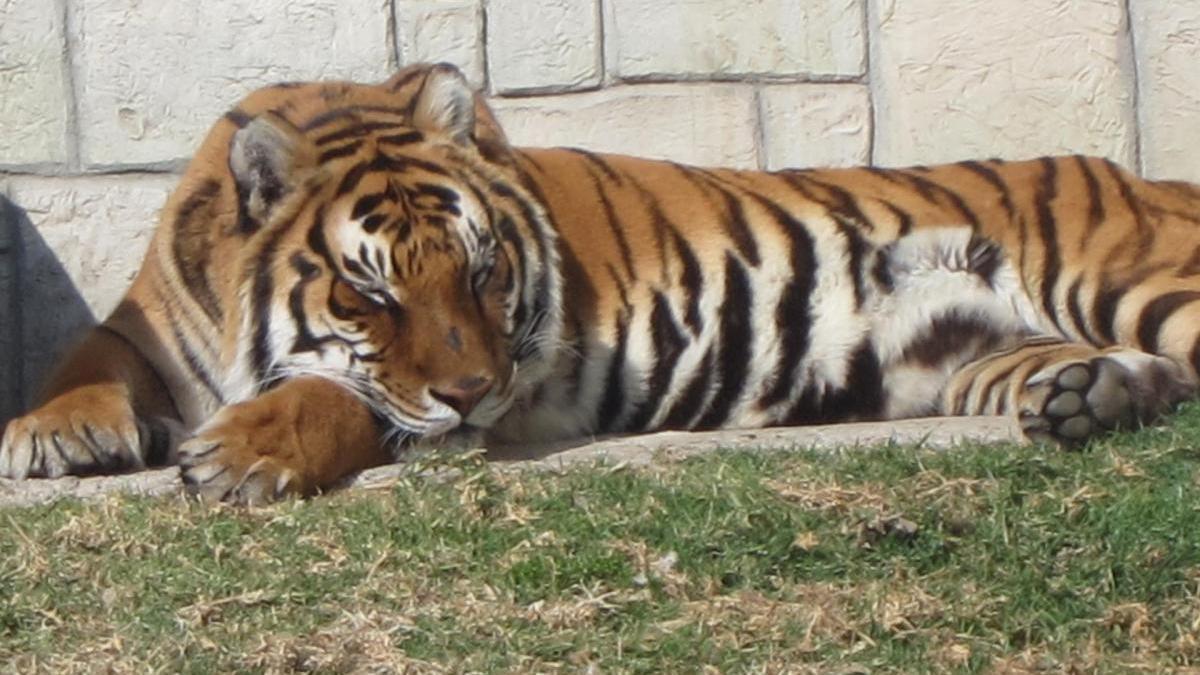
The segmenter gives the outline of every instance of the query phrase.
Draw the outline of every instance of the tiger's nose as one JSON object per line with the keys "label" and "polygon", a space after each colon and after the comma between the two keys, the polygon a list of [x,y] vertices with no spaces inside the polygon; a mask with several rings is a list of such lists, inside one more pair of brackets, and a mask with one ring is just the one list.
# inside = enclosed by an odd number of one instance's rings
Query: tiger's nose
{"label": "tiger's nose", "polygon": [[430,387],[430,394],[436,399],[452,408],[465,418],[492,388],[493,382],[491,378],[482,376],[467,376],[446,384]]}

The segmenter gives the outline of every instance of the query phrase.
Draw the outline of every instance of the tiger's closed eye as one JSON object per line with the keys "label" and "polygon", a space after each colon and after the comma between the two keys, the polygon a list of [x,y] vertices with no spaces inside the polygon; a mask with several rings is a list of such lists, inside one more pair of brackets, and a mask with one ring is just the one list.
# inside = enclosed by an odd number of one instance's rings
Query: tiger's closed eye
{"label": "tiger's closed eye", "polygon": [[473,290],[478,291],[484,288],[492,276],[495,269],[495,263],[490,260],[471,272],[471,285]]}

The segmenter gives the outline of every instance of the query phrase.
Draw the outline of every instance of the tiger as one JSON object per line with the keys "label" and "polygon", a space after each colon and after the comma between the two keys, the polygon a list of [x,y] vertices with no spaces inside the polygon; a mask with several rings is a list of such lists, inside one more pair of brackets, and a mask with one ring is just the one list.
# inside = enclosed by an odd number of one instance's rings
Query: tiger
{"label": "tiger", "polygon": [[215,122],[168,199],[142,265],[120,305],[64,356],[34,410],[7,423],[0,448],[0,475],[16,478],[105,473],[176,463],[189,490],[207,500],[252,504],[323,491],[354,472],[406,458],[422,444],[521,444],[614,434],[802,425],[946,415],[1009,415],[1032,441],[1075,448],[1108,431],[1150,423],[1196,394],[1200,361],[1200,186],[1143,179],[1104,158],[1067,156],[1018,161],[982,160],[932,166],[759,170],[712,168],[570,148],[519,148],[511,145],[489,104],[451,64],[415,64],[379,84],[336,82],[283,83],[254,91]]}

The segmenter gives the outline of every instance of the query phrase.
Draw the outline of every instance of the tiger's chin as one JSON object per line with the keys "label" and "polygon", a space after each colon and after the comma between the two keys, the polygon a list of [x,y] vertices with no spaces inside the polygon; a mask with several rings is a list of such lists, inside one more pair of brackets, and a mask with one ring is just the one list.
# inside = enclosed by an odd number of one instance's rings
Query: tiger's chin
{"label": "tiger's chin", "polygon": [[395,460],[401,462],[410,462],[438,454],[456,454],[484,448],[486,429],[467,424],[461,424],[450,430],[436,435],[426,434],[409,437],[408,442],[391,448]]}
{"label": "tiger's chin", "polygon": [[453,411],[423,419],[420,429],[415,429],[406,422],[397,420],[386,414],[381,416],[385,444],[397,461],[407,461],[436,451],[455,452],[472,450],[482,448],[488,429],[504,416],[512,406],[512,398],[502,400],[484,401],[465,418]]}

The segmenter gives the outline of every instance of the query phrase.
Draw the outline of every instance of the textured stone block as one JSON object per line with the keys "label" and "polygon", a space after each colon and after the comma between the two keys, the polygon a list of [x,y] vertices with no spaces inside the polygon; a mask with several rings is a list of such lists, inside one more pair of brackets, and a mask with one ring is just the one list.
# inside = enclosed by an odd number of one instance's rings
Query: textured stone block
{"label": "textured stone block", "polygon": [[856,76],[863,73],[865,65],[865,42],[862,0],[761,0],[749,3],[744,0],[610,0],[606,5],[606,55],[610,69],[619,78],[666,78],[710,75],[723,76],[746,75],[789,76],[805,75]]}
{"label": "textured stone block", "polygon": [[177,178],[166,176],[120,176],[57,178],[13,178],[8,191],[17,210],[16,219],[22,253],[20,273],[25,387],[27,392],[35,391],[55,357],[97,318],[103,318],[117,305],[140,266],[160,210]]}
{"label": "textured stone block", "polygon": [[1171,2],[1143,0],[1131,3],[1132,20],[1137,54],[1140,91],[1143,169],[1148,177],[1182,179],[1200,182],[1200,164],[1193,145],[1200,136],[1200,39],[1200,4],[1192,2]]}
{"label": "textured stone block", "polygon": [[854,84],[798,84],[765,86],[760,93],[764,142],[767,168],[853,166],[868,163],[870,159],[870,133],[871,117],[869,92],[865,86]]}
{"label": "textured stone block", "polygon": [[597,86],[601,78],[599,39],[599,20],[596,0],[489,0],[487,7],[487,43],[489,71],[493,92],[500,93],[562,91]]}
{"label": "textured stone block", "polygon": [[389,44],[389,0],[212,0],[204,2],[149,3],[138,0],[76,0],[69,29],[75,40],[73,54],[80,97],[81,158],[87,166],[160,162],[189,157],[207,129],[226,109],[256,87],[289,80],[330,79],[383,80],[392,70]]}
{"label": "textured stone block", "polygon": [[1026,0],[1022,3],[969,0],[877,0],[873,17],[878,43],[872,58],[872,78],[876,99],[876,161],[885,165],[938,162],[977,157],[1019,158],[1042,154],[1073,152],[1103,155],[1129,166],[1133,166],[1134,128],[1132,66],[1122,0]]}
{"label": "textured stone block", "polygon": [[397,26],[397,42],[402,63],[429,62],[449,62],[459,67],[474,86],[482,86],[485,82],[484,53],[482,41],[482,14],[478,0],[430,2],[414,2],[402,0],[396,4]]}
{"label": "textured stone block", "polygon": [[66,77],[63,12],[57,3],[46,0],[0,2],[0,131],[0,166],[58,162],[67,161],[69,95]]}
{"label": "textured stone block", "polygon": [[668,159],[689,164],[753,168],[758,166],[756,111],[753,89],[740,85],[642,85],[564,96],[493,101],[499,120],[514,144],[536,146],[573,146],[599,151]]}

